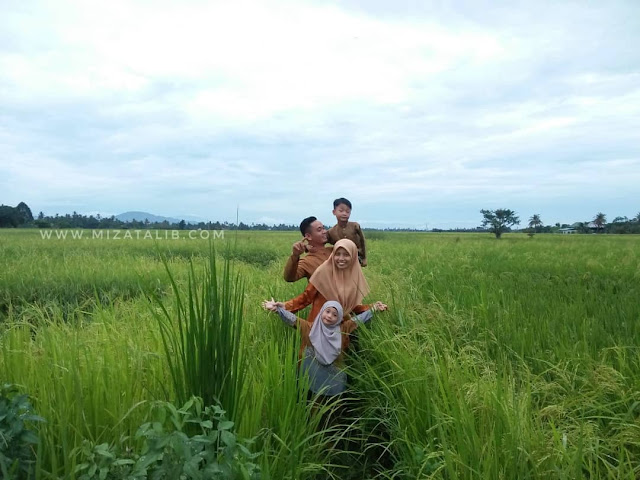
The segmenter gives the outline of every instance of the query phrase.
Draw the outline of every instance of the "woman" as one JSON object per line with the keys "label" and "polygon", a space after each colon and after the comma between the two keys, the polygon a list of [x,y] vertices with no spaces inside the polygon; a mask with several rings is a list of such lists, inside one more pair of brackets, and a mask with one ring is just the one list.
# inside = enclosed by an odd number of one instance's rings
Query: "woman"
{"label": "woman", "polygon": [[[357,259],[357,248],[354,242],[348,239],[341,239],[336,243],[330,256],[312,275],[306,288],[302,294],[284,303],[283,309],[295,313],[312,304],[309,319],[314,320],[318,315],[323,305],[330,300],[339,302],[343,309],[345,320],[349,318],[351,312],[358,314],[368,310],[371,306],[361,304],[363,299],[369,292],[369,286],[362,273],[361,267]],[[385,306],[379,310],[386,310],[386,305],[379,302],[381,306]]]}

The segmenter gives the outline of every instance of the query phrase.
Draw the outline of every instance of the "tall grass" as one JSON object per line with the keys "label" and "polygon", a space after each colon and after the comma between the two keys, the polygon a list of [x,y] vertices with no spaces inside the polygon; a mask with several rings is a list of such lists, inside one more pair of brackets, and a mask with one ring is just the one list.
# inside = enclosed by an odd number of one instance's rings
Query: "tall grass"
{"label": "tall grass", "polygon": [[[234,259],[227,290],[244,289],[239,343],[242,379],[235,393],[240,436],[257,438],[264,478],[289,479],[337,478],[354,479],[604,478],[609,479],[640,478],[640,256],[639,237],[508,235],[498,242],[489,235],[384,234],[370,238],[369,265],[364,271],[372,288],[371,298],[387,300],[393,308],[359,331],[359,349],[349,359],[354,416],[325,428],[306,397],[305,379],[297,378],[297,333],[257,306],[262,298],[288,299],[301,292],[304,283],[288,284],[281,280],[282,268],[296,234],[241,231],[216,249],[217,292],[222,292],[225,270],[219,259]],[[213,270],[207,241],[159,242],[165,264],[150,243],[131,241],[118,243],[75,241],[42,243],[33,232],[0,232],[0,296],[5,304],[0,334],[0,378],[19,385],[32,396],[35,410],[48,421],[40,427],[39,478],[74,478],[74,449],[85,439],[116,442],[129,435],[147,417],[149,400],[178,395],[166,357],[168,351],[176,366],[184,357],[196,363],[201,334],[185,333],[192,314],[204,319],[206,290],[202,284]],[[161,300],[152,307],[178,343],[163,342],[160,326],[142,292],[153,293]],[[179,353],[178,296],[182,304],[185,350]],[[234,254],[222,255],[226,242],[237,246]],[[236,284],[237,273],[245,280]]]}
{"label": "tall grass", "polygon": [[[76,465],[76,451],[85,439],[99,443],[114,441],[122,437],[133,437],[137,428],[144,420],[149,400],[161,398],[164,381],[164,366],[161,358],[157,353],[161,348],[161,341],[144,306],[139,304],[135,308],[123,309],[99,308],[90,315],[78,313],[71,319],[65,318],[59,313],[50,317],[48,312],[43,312],[37,322],[39,326],[35,331],[32,324],[11,319],[1,333],[0,363],[3,379],[17,384],[32,395],[35,409],[47,421],[39,426],[38,478],[74,478],[73,472]],[[127,323],[136,318],[136,337],[132,337]],[[30,314],[35,316],[38,311],[35,307]],[[118,315],[123,315],[128,320],[122,321]]]}
{"label": "tall grass", "polygon": [[239,276],[233,276],[229,259],[225,260],[220,278],[217,267],[214,246],[210,241],[209,255],[202,274],[197,274],[192,260],[189,264],[186,295],[178,285],[166,259],[162,259],[173,290],[174,308],[170,310],[158,295],[152,291],[153,304],[160,310],[152,309],[160,327],[166,357],[177,402],[182,405],[193,396],[201,397],[207,405],[220,403],[237,425],[241,424],[242,405],[240,396],[246,369],[246,358],[241,349],[241,336],[243,320],[244,288]]}
{"label": "tall grass", "polygon": [[[384,447],[394,466],[381,475],[388,478],[635,478],[640,474],[639,381],[640,333],[639,329],[640,308],[637,302],[640,266],[636,238],[578,239],[571,244],[550,236],[534,243],[518,236],[497,242],[477,237],[428,236],[412,245],[398,243],[381,262],[397,305],[388,322],[381,321],[361,333],[361,354],[353,366],[358,393],[363,399],[362,418],[382,419],[369,429],[377,433],[378,451]],[[404,258],[414,259],[401,273],[390,267]],[[373,452],[376,440],[374,435],[370,443]]]}

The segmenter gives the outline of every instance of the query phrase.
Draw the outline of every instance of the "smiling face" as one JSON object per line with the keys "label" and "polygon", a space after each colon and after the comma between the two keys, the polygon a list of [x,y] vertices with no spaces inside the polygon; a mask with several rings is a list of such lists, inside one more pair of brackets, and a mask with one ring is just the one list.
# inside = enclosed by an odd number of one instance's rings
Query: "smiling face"
{"label": "smiling face", "polygon": [[306,233],[305,232],[305,237],[309,243],[317,245],[324,245],[327,241],[327,232],[322,222],[317,220],[310,224],[310,225]]}
{"label": "smiling face", "polygon": [[321,319],[323,323],[328,326],[332,326],[336,324],[339,320],[338,313],[337,309],[333,307],[328,307],[321,313]]}
{"label": "smiling face", "polygon": [[340,247],[334,254],[334,262],[335,266],[339,269],[345,269],[350,266],[351,260],[351,256],[348,251],[344,248]]}

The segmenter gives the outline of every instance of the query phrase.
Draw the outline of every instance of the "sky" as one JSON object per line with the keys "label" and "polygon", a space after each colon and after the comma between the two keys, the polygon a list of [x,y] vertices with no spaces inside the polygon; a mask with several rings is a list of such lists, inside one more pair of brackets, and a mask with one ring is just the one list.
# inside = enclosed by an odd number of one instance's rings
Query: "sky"
{"label": "sky", "polygon": [[515,209],[525,227],[532,214],[539,214],[546,225],[589,220],[602,211],[610,221],[617,216],[636,216],[640,209],[640,1],[484,1],[220,1],[112,0],[108,2],[3,0],[0,18],[0,204],[28,203],[33,212],[111,215],[133,210],[174,217],[252,223],[297,224],[310,214],[333,226],[332,201],[345,196],[354,204],[351,219],[365,227],[472,228],[481,223],[480,209]]}

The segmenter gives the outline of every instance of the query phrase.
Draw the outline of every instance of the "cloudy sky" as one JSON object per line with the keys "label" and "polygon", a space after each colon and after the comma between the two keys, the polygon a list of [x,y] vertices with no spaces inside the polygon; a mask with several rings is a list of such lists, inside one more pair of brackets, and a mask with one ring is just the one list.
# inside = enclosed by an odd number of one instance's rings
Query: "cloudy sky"
{"label": "cloudy sky", "polygon": [[600,210],[609,217],[634,215],[640,211],[640,1],[596,2],[371,0],[330,2],[278,1],[47,1],[3,0],[0,18],[0,203],[14,205],[23,200],[37,213],[98,213],[108,215],[137,209],[161,215],[235,221],[237,208],[242,222],[295,223],[312,214],[332,226],[332,199],[344,195],[354,203],[352,218],[365,226],[474,227],[480,224],[480,208],[512,208],[524,221],[537,212],[546,224],[592,219]]}

